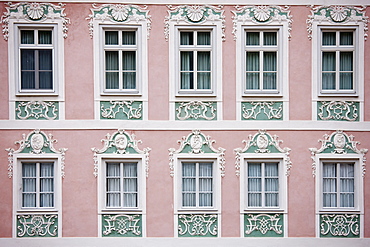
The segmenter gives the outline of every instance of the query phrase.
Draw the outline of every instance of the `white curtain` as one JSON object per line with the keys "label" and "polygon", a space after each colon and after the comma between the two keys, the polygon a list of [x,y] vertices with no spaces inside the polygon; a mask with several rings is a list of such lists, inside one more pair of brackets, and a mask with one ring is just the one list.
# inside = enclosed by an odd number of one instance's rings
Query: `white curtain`
{"label": "white curtain", "polygon": [[259,40],[260,34],[259,32],[246,32],[246,45],[249,46],[258,45],[260,44]]}
{"label": "white curtain", "polygon": [[323,166],[323,207],[336,207],[337,205],[337,177],[336,179],[337,173],[336,169],[338,164],[334,163],[324,163]]}
{"label": "white curtain", "polygon": [[353,52],[340,52],[340,89],[345,89],[349,90],[353,89]]}
{"label": "white curtain", "polygon": [[137,175],[137,163],[124,163],[123,166],[123,173],[124,191],[123,195],[124,203],[123,207],[137,207],[138,205],[138,200]]}
{"label": "white curtain", "polygon": [[265,206],[268,207],[278,207],[279,205],[279,180],[278,167],[278,163],[265,163]]}
{"label": "white curtain", "polygon": [[182,163],[182,206],[185,207],[196,207],[196,164],[194,163]]}
{"label": "white curtain", "polygon": [[36,179],[37,181],[36,174],[36,163],[23,163],[22,166],[22,196],[22,207],[36,207]]}
{"label": "white curtain", "polygon": [[194,73],[193,60],[194,52],[192,51],[181,51],[180,54],[180,58],[181,82],[181,89],[194,89]]}
{"label": "white curtain", "polygon": [[322,89],[325,90],[335,90],[336,88],[336,77],[335,73],[336,67],[336,53],[334,52],[323,52],[322,55],[322,72],[323,70],[322,77]]}
{"label": "white curtain", "polygon": [[262,205],[262,178],[261,180],[262,174],[262,170],[261,163],[250,163],[248,161],[248,206],[251,207],[261,207]]}
{"label": "white curtain", "polygon": [[212,173],[213,175],[212,167],[212,163],[199,163],[199,206],[202,207],[212,207],[213,205],[213,200],[212,198],[213,194],[213,190]]}
{"label": "white curtain", "polygon": [[109,207],[119,207],[121,206],[121,202],[120,175],[120,163],[107,163],[106,176],[106,197],[107,195],[106,202],[106,206]]}
{"label": "white curtain", "polygon": [[52,62],[52,50],[50,49],[46,49],[44,50],[38,50],[39,62],[39,88],[42,89],[52,89]]}
{"label": "white curtain", "polygon": [[197,52],[197,69],[198,73],[197,74],[197,88],[200,89],[210,89],[211,87],[211,59],[211,55],[209,51],[204,51],[200,52],[201,51]]}
{"label": "white curtain", "polygon": [[135,89],[136,87],[136,52],[134,51],[122,51],[122,60],[123,69],[122,67],[123,73],[123,89]]}
{"label": "white curtain", "polygon": [[260,61],[259,52],[246,52],[246,72],[247,70],[246,77],[246,89],[249,90],[255,90],[260,89],[259,83],[260,79],[260,72],[259,74],[260,66]]}
{"label": "white curtain", "polygon": [[263,34],[264,42],[264,46],[276,46],[277,44],[277,32],[264,32]]}
{"label": "white curtain", "polygon": [[341,190],[340,199],[340,207],[354,207],[354,164],[350,164],[343,163],[340,167],[340,192]]}
{"label": "white curtain", "polygon": [[35,50],[31,49],[21,49],[21,88],[24,89],[35,89],[36,87],[35,74]]}
{"label": "white curtain", "polygon": [[54,207],[54,174],[53,163],[40,163],[40,207]]}
{"label": "white curtain", "polygon": [[277,89],[276,76],[277,78],[277,53],[275,52],[264,52],[263,55],[263,71],[264,69],[263,78],[263,89]]}
{"label": "white curtain", "polygon": [[119,71],[118,73],[119,67],[119,62],[118,64],[119,58],[119,52],[117,51],[105,51],[106,74],[106,88],[109,89],[119,89]]}

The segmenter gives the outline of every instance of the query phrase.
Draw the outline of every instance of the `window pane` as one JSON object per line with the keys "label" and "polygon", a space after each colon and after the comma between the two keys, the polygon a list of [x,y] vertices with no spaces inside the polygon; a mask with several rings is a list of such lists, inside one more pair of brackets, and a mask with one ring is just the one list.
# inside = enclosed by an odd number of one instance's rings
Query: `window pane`
{"label": "window pane", "polygon": [[51,49],[48,49],[44,50],[38,50],[39,56],[39,69],[42,70],[52,70],[52,51]]}
{"label": "window pane", "polygon": [[260,42],[259,41],[260,36],[259,32],[246,32],[246,45],[249,46],[259,45]]}
{"label": "window pane", "polygon": [[108,45],[118,45],[118,32],[116,31],[105,31],[105,44]]}
{"label": "window pane", "polygon": [[34,30],[21,30],[21,44],[32,44],[36,43],[34,41]]}
{"label": "window pane", "polygon": [[340,89],[343,90],[352,90],[353,88],[353,52],[340,52],[340,71],[347,71],[345,72],[340,72]]}
{"label": "window pane", "polygon": [[21,52],[21,70],[35,70],[35,53],[36,51],[32,49],[22,49]]}
{"label": "window pane", "polygon": [[109,89],[119,89],[119,85],[118,58],[118,51],[106,51],[106,71],[107,69],[106,76],[106,88]]}
{"label": "window pane", "polygon": [[106,202],[106,206],[109,207],[120,207],[121,203],[121,196],[120,191],[121,193],[120,176],[120,163],[107,163],[106,174],[106,197],[107,195]]}
{"label": "window pane", "polygon": [[248,193],[248,207],[261,207],[262,205],[262,194],[260,193]]}
{"label": "window pane", "polygon": [[268,177],[276,177],[280,176],[278,174],[278,163],[265,163],[265,176]]}
{"label": "window pane", "polygon": [[106,89],[119,89],[119,73],[117,72],[106,72]]}
{"label": "window pane", "polygon": [[264,45],[267,46],[276,46],[277,44],[277,33],[275,32],[265,32],[263,33],[264,41]]}
{"label": "window pane", "polygon": [[336,56],[335,52],[323,52],[322,57],[322,70],[325,71],[335,71],[336,57]]}
{"label": "window pane", "polygon": [[[211,64],[210,63],[210,52],[198,52],[197,63],[198,71],[210,71]],[[197,75],[197,88],[200,89],[210,89],[211,87],[211,73],[209,72],[198,72]]]}
{"label": "window pane", "polygon": [[259,52],[246,52],[246,71],[259,71],[259,61],[260,57],[259,56]]}
{"label": "window pane", "polygon": [[188,52],[183,51],[180,53],[181,59],[181,89],[194,89],[194,73],[188,71],[193,71],[193,53],[192,51]]}
{"label": "window pane", "polygon": [[336,33],[334,32],[323,32],[322,35],[322,45],[325,46],[335,46],[336,44]]}
{"label": "window pane", "polygon": [[52,44],[52,31],[39,30],[38,33],[39,44]]}
{"label": "window pane", "polygon": [[211,37],[210,32],[198,32],[197,35],[197,45],[211,45]]}
{"label": "window pane", "polygon": [[261,163],[249,163],[248,161],[248,177],[261,177]]}
{"label": "window pane", "polygon": [[353,45],[353,32],[340,32],[340,45]]}
{"label": "window pane", "polygon": [[340,52],[340,71],[352,71],[353,69],[353,52]]}
{"label": "window pane", "polygon": [[323,166],[323,207],[336,207],[337,205],[337,193],[336,195],[337,189],[336,177],[337,172],[336,167],[337,167],[336,163],[324,163]]}
{"label": "window pane", "polygon": [[106,70],[118,70],[119,66],[118,65],[118,51],[107,51],[105,52],[106,56]]}
{"label": "window pane", "polygon": [[22,166],[22,193],[22,207],[36,207],[36,163],[23,163]]}
{"label": "window pane", "polygon": [[138,201],[137,194],[138,190],[137,173],[137,163],[124,163],[123,166],[124,187],[124,196],[123,201],[124,199],[124,207],[137,207],[137,199]]}
{"label": "window pane", "polygon": [[[264,69],[264,71],[273,71],[277,71],[277,56],[276,52],[265,52],[263,53],[264,57],[263,63]],[[263,75],[263,89],[276,89],[277,85],[277,77],[276,79],[277,74],[276,72],[272,73],[267,73],[265,72]]]}
{"label": "window pane", "polygon": [[180,45],[191,45],[195,44],[193,42],[193,32],[180,32]]}
{"label": "window pane", "polygon": [[182,163],[182,206],[187,207],[195,207],[196,205],[196,164],[194,163]]}
{"label": "window pane", "polygon": [[136,32],[134,31],[123,31],[122,34],[122,44],[125,45],[136,45]]}
{"label": "window pane", "polygon": [[258,90],[259,88],[259,73],[246,73],[246,90]]}
{"label": "window pane", "polygon": [[268,207],[278,207],[279,205],[279,198],[278,193],[266,193],[265,196],[265,206]]}

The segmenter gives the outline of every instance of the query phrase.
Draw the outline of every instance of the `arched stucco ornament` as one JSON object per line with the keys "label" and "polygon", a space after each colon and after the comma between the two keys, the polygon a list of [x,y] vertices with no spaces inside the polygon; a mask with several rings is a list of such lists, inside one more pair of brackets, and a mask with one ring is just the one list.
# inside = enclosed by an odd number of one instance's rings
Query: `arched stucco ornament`
{"label": "arched stucco ornament", "polygon": [[85,19],[90,21],[88,25],[91,39],[93,37],[94,23],[95,20],[101,23],[127,24],[133,24],[145,22],[147,30],[147,36],[148,40],[151,28],[151,21],[152,23],[151,17],[149,14],[149,10],[147,10],[147,6],[142,7],[135,5],[111,4],[104,4],[100,6],[94,4],[92,5],[91,14]]}
{"label": "arched stucco ornament", "polygon": [[241,141],[246,144],[244,148],[239,148],[233,149],[236,155],[235,160],[236,176],[240,177],[240,169],[241,155],[244,153],[257,153],[261,154],[274,153],[283,153],[284,155],[285,171],[285,175],[288,176],[290,175],[290,170],[292,167],[292,163],[290,159],[290,153],[291,149],[287,147],[281,148],[280,145],[283,141],[278,139],[278,135],[271,135],[264,130],[260,130],[254,135],[249,135],[247,140]]}
{"label": "arched stucco ornament", "polygon": [[118,129],[118,131],[114,132],[112,135],[108,133],[106,134],[105,139],[100,140],[103,142],[103,148],[99,149],[94,147],[92,150],[94,153],[93,161],[94,159],[94,176],[97,177],[98,175],[99,163],[98,154],[117,154],[123,157],[127,154],[139,154],[144,155],[145,171],[146,177],[148,177],[149,167],[149,153],[152,149],[148,147],[141,150],[138,148],[138,144],[140,144],[143,142],[140,140],[136,140],[135,134],[131,134],[131,135],[122,129]]}
{"label": "arched stucco ornament", "polygon": [[356,24],[359,22],[363,22],[364,34],[364,39],[367,40],[368,22],[368,16],[365,15],[366,7],[364,6],[359,7],[353,6],[337,6],[333,5],[325,6],[319,6],[315,7],[314,5],[310,5],[311,11],[311,15],[308,15],[307,24],[308,37],[310,41],[312,39],[313,23],[316,22],[322,24],[326,22],[333,24],[338,24],[351,23]]}
{"label": "arched stucco ornament", "polygon": [[289,6],[284,6],[284,7],[272,5],[271,6],[261,5],[258,6],[235,6],[236,11],[230,11],[235,15],[232,17],[233,21],[233,28],[232,33],[234,36],[234,40],[238,39],[237,38],[237,29],[238,23],[246,24],[250,23],[251,24],[265,25],[273,22],[277,23],[288,22],[288,29],[287,27],[288,34],[288,38],[290,41],[291,37],[292,24],[293,20],[290,14]]}
{"label": "arched stucco ornament", "polygon": [[179,154],[191,154],[200,155],[209,153],[213,153],[217,154],[218,158],[218,166],[220,170],[221,177],[225,177],[225,149],[220,147],[217,149],[212,146],[216,141],[211,139],[211,137],[205,135],[198,130],[193,130],[187,137],[183,136],[181,140],[177,141],[180,145],[179,149],[169,148],[169,158],[170,176],[173,177],[174,175],[174,164],[175,160],[174,155]]}
{"label": "arched stucco ornament", "polygon": [[70,19],[65,16],[64,9],[65,4],[60,3],[57,5],[50,3],[40,3],[32,2],[34,3],[24,2],[13,4],[10,2],[5,4],[9,6],[6,8],[6,12],[4,12],[1,18],[1,21],[3,29],[2,32],[5,40],[7,41],[9,36],[9,23],[11,19],[18,20],[22,20],[31,23],[36,23],[53,22],[57,20],[61,20],[62,24],[62,29],[63,37],[67,39],[68,25],[70,23]]}
{"label": "arched stucco ornament", "polygon": [[65,164],[65,152],[69,149],[65,148],[59,148],[57,151],[54,147],[54,145],[58,141],[54,139],[52,134],[48,135],[38,129],[36,129],[31,132],[26,136],[26,134],[22,134],[22,139],[14,143],[20,147],[16,150],[12,148],[5,149],[8,153],[8,176],[10,179],[13,175],[14,155],[23,153],[30,154],[30,158],[36,157],[41,159],[43,154],[48,154],[52,153],[62,155],[60,160],[61,164],[61,175],[63,179],[65,176],[65,170],[64,172]]}
{"label": "arched stucco ornament", "polygon": [[164,32],[166,41],[168,41],[169,35],[170,22],[175,22],[173,23],[179,24],[183,23],[195,25],[202,24],[207,24],[211,25],[217,22],[221,22],[221,28],[222,30],[221,35],[222,41],[225,41],[225,19],[223,7],[222,5],[217,6],[205,5],[186,5],[176,6],[168,5],[168,16],[165,17],[165,25]]}
{"label": "arched stucco ornament", "polygon": [[327,153],[332,154],[336,157],[341,158],[346,158],[344,155],[351,153],[360,155],[360,162],[362,170],[362,176],[364,177],[366,170],[366,159],[365,155],[368,151],[368,149],[358,149],[356,145],[361,143],[354,140],[354,136],[352,135],[349,136],[341,130],[338,130],[329,135],[327,134],[324,135],[323,138],[318,140],[322,144],[319,149],[315,148],[309,148],[311,154],[311,158],[313,162],[312,165],[312,173],[314,178],[316,175],[317,164],[316,157],[317,154]]}

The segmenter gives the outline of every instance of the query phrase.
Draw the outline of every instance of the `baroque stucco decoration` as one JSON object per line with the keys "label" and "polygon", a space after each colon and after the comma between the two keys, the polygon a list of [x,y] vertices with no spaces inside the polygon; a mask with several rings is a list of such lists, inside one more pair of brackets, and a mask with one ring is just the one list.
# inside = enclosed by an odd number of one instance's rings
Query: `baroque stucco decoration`
{"label": "baroque stucco decoration", "polygon": [[98,175],[98,169],[99,169],[98,165],[99,163],[98,158],[98,154],[116,154],[124,156],[126,154],[140,154],[144,155],[145,171],[147,177],[148,177],[149,167],[149,153],[152,149],[148,147],[141,150],[138,148],[138,144],[140,144],[143,142],[140,140],[136,140],[135,134],[131,135],[122,129],[118,129],[118,131],[114,132],[112,135],[108,133],[106,134],[105,138],[100,141],[104,143],[103,149],[91,148],[94,153],[94,176],[97,177]]}
{"label": "baroque stucco decoration", "polygon": [[244,153],[255,153],[259,154],[274,153],[283,153],[284,155],[285,171],[285,175],[288,176],[290,175],[290,170],[292,166],[292,163],[289,157],[291,149],[287,147],[281,148],[280,145],[283,141],[278,139],[278,135],[271,135],[264,130],[259,130],[253,137],[251,134],[248,136],[248,140],[243,140],[243,143],[245,143],[245,148],[238,148],[234,149],[236,162],[235,161],[236,174],[239,178],[240,174],[240,169],[241,155]]}
{"label": "baroque stucco decoration", "polygon": [[352,135],[349,136],[341,130],[338,130],[330,135],[326,134],[322,137],[324,138],[317,141],[322,143],[322,145],[319,149],[315,148],[309,148],[311,153],[312,165],[312,173],[315,178],[317,166],[316,161],[316,155],[323,153],[330,153],[336,156],[344,158],[346,158],[342,156],[348,153],[359,154],[361,158],[360,159],[362,170],[362,176],[364,176],[366,171],[366,159],[365,155],[368,151],[368,149],[358,149],[356,145],[361,143],[354,140],[354,136]]}
{"label": "baroque stucco decoration", "polygon": [[184,22],[187,24],[191,24],[195,25],[200,24],[213,24],[216,22],[221,22],[221,27],[222,31],[221,33],[222,41],[225,41],[225,19],[223,7],[222,5],[217,6],[205,5],[186,5],[176,6],[168,5],[168,15],[165,19],[165,25],[164,32],[166,41],[168,41],[169,35],[170,22],[175,22],[176,24],[180,24],[180,22]]}
{"label": "baroque stucco decoration", "polygon": [[169,148],[169,158],[170,176],[173,177],[174,175],[174,161],[175,163],[174,154],[190,154],[201,155],[205,153],[216,153],[218,156],[218,165],[221,172],[221,177],[225,177],[225,149],[220,147],[217,149],[213,147],[213,143],[215,143],[215,140],[211,140],[211,137],[205,135],[198,130],[193,130],[187,137],[183,136],[182,139],[177,142],[181,145],[179,149]]}
{"label": "baroque stucco decoration", "polygon": [[20,147],[16,150],[12,148],[5,149],[8,153],[8,162],[9,160],[8,169],[8,176],[10,179],[13,175],[14,156],[15,154],[26,153],[30,154],[30,156],[35,157],[39,157],[45,154],[50,153],[61,154],[61,175],[63,179],[65,176],[64,167],[65,169],[65,152],[69,149],[65,148],[59,148],[57,151],[54,147],[54,145],[58,141],[54,139],[52,134],[48,135],[38,129],[31,132],[26,136],[26,134],[22,134],[22,139],[14,143]]}
{"label": "baroque stucco decoration", "polygon": [[235,15],[232,17],[233,21],[233,29],[232,33],[234,36],[234,40],[238,39],[237,38],[237,27],[238,23],[244,24],[248,22],[255,24],[261,24],[265,25],[275,21],[279,23],[286,22],[289,24],[287,29],[288,33],[288,37],[289,41],[291,38],[292,22],[293,22],[292,17],[290,14],[289,6],[282,7],[280,6],[273,6],[260,5],[258,6],[235,6],[236,11],[231,11]]}
{"label": "baroque stucco decoration", "polygon": [[191,102],[178,102],[178,104],[175,110],[177,111],[176,115],[177,119],[182,120],[196,120],[200,119],[205,120],[216,120],[217,115],[215,113],[217,110],[215,102],[189,101]]}
{"label": "baroque stucco decoration", "polygon": [[147,37],[149,40],[149,36],[151,28],[151,21],[152,23],[151,17],[149,14],[149,10],[147,10],[147,6],[142,7],[135,5],[111,4],[104,4],[100,6],[93,4],[91,10],[92,14],[91,14],[85,19],[90,20],[88,25],[89,29],[90,37],[93,38],[94,20],[98,20],[102,23],[107,22],[127,24],[128,23],[133,24],[137,23],[146,22],[147,33]]}
{"label": "baroque stucco decoration", "polygon": [[368,18],[365,14],[366,8],[365,6],[358,7],[354,6],[336,6],[332,5],[328,6],[320,6],[314,7],[314,5],[311,5],[311,15],[308,16],[307,23],[308,38],[311,40],[312,39],[313,23],[316,22],[320,23],[324,22],[328,22],[332,24],[337,24],[352,23],[356,24],[359,22],[364,22],[364,38],[366,41],[368,34],[367,35],[368,27]]}
{"label": "baroque stucco decoration", "polygon": [[2,32],[5,40],[7,41],[9,36],[9,23],[11,19],[20,20],[24,20],[30,23],[42,23],[46,21],[54,22],[56,20],[61,20],[63,28],[62,27],[63,37],[67,38],[68,29],[67,25],[70,24],[70,19],[65,16],[64,9],[65,4],[60,3],[57,5],[50,3],[38,3],[34,2],[32,3],[24,2],[13,4],[11,2],[7,3],[6,12],[4,12],[1,18],[1,22],[3,26]]}

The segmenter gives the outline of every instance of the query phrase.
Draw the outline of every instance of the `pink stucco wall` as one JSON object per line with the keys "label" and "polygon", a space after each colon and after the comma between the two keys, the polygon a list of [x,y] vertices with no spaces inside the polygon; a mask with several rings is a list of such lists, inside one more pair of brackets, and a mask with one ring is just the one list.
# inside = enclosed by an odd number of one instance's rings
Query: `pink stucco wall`
{"label": "pink stucco wall", "polygon": [[[3,36],[1,34],[0,41],[0,66],[1,70],[0,77],[1,86],[0,95],[0,120],[4,120],[9,119],[9,109],[8,105],[9,99],[9,95],[8,64],[8,60],[6,59],[8,56],[8,42],[4,40]],[[2,13],[5,11],[5,7],[3,3],[0,3],[0,13]]]}

